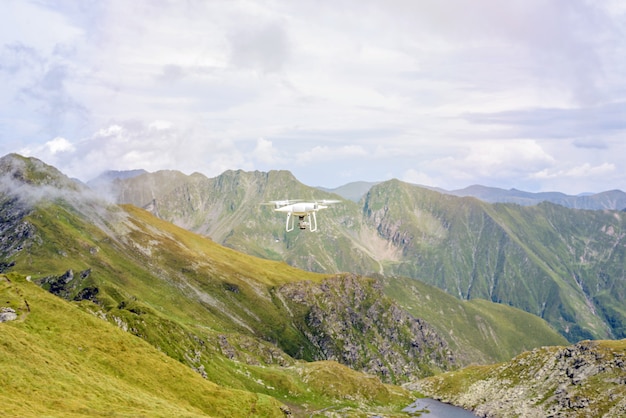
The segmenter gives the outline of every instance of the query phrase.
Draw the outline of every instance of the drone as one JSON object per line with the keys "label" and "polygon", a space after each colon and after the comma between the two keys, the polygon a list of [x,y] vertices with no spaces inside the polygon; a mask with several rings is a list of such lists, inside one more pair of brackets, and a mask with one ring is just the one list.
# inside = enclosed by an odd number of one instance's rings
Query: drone
{"label": "drone", "polygon": [[278,200],[274,201],[271,201],[265,204],[274,205],[275,212],[280,212],[287,213],[285,228],[287,232],[293,231],[295,227],[295,217],[298,217],[298,228],[301,230],[309,229],[310,232],[315,232],[317,228],[316,212],[319,210],[328,208],[328,205],[338,203],[338,200],[319,200],[313,201],[291,200]]}

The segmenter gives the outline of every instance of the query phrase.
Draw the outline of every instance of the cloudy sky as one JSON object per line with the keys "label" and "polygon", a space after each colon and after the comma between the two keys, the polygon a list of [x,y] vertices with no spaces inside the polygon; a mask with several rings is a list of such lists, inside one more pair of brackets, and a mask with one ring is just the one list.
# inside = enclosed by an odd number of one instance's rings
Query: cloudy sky
{"label": "cloudy sky", "polygon": [[392,178],[451,189],[477,184],[534,191],[557,190],[572,194],[626,188],[626,2],[617,0],[334,0],[235,1],[227,0],[114,0],[90,1],[0,0],[0,155],[14,152],[42,159],[70,176],[87,181],[107,169],[176,169],[188,174],[196,171],[212,177],[228,169],[260,170],[287,169],[306,185],[334,187],[356,180],[377,181]]}

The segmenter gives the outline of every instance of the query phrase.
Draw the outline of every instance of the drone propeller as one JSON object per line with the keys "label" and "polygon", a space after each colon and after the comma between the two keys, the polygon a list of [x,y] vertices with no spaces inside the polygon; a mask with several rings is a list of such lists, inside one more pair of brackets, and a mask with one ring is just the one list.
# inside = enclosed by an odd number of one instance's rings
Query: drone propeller
{"label": "drone propeller", "polygon": [[331,200],[323,199],[321,200],[317,200],[315,201],[316,203],[324,205],[329,204],[334,204],[342,202],[339,200]]}
{"label": "drone propeller", "polygon": [[263,205],[268,205],[275,206],[276,208],[298,202],[303,201],[300,199],[291,200],[287,199],[288,200],[273,200],[268,202],[260,203]]}

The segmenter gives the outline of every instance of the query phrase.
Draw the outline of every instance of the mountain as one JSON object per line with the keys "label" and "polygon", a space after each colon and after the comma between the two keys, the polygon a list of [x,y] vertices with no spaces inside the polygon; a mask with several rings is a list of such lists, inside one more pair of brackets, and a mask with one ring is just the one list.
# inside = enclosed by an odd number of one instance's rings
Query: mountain
{"label": "mountain", "polygon": [[377,184],[358,202],[346,200],[318,214],[319,231],[315,233],[285,232],[283,218],[261,203],[279,198],[334,199],[339,197],[301,184],[287,171],[256,172],[228,171],[213,179],[197,174],[187,176],[178,172],[163,171],[134,177],[117,183],[117,201],[150,208],[153,213],[184,228],[203,234],[224,245],[252,255],[277,260],[311,271],[333,273],[348,271],[365,275],[406,276],[432,284],[461,299],[484,299],[513,306],[545,319],[571,342],[589,338],[626,338],[626,311],[620,302],[626,295],[626,245],[623,239],[626,228],[626,213],[622,211],[572,209],[546,202],[531,206],[498,203],[492,204],[470,197],[459,197],[394,180]]}
{"label": "mountain", "polygon": [[316,187],[320,190],[325,192],[337,194],[345,199],[357,202],[364,196],[366,195],[369,190],[380,182],[370,182],[359,181],[353,182],[331,189],[322,187]]}
{"label": "mountain", "polygon": [[100,196],[109,200],[115,200],[114,193],[115,195],[115,190],[112,184],[117,180],[122,180],[129,179],[142,174],[146,174],[148,171],[141,169],[134,170],[127,170],[123,171],[111,170],[105,171],[95,178],[88,181],[86,185]]}
{"label": "mountain", "polygon": [[137,169],[135,170],[123,170],[125,171],[111,170],[105,171],[95,178],[90,180],[86,183],[91,189],[98,190],[103,187],[106,188],[110,185],[110,183],[116,180],[122,180],[131,178],[142,174],[146,174],[148,171],[141,169]]}
{"label": "mountain", "polygon": [[472,367],[422,380],[414,388],[445,402],[475,411],[478,416],[519,417],[567,416],[572,417],[620,417],[626,415],[626,340],[616,341],[584,341],[568,347],[543,347],[522,354],[508,362],[496,365]]}
{"label": "mountain", "polygon": [[589,338],[624,337],[624,311],[620,305],[625,289],[624,274],[626,247],[622,239],[626,221],[625,212],[575,210],[548,203],[528,207],[506,204],[490,204],[471,198],[460,198],[428,190],[397,181],[393,181],[373,187],[364,201],[363,213],[368,223],[377,229],[379,235],[401,252],[401,256],[385,263],[385,270],[422,280],[435,285],[460,298],[481,298],[512,305],[544,318],[571,341]]}
{"label": "mountain", "polygon": [[[460,197],[473,197],[489,203],[512,203],[527,206],[536,205],[543,202],[549,202],[570,208],[594,210],[626,210],[626,193],[620,190],[613,190],[596,193],[590,193],[573,196],[558,192],[543,192],[535,193],[518,190],[513,188],[508,190],[499,188],[480,185],[472,185],[462,189],[450,190],[434,187],[418,186],[431,190]],[[320,187],[317,189],[337,194],[348,200],[357,202],[366,195],[369,190],[381,182],[354,182],[332,189]]]}
{"label": "mountain", "polygon": [[492,203],[513,203],[521,205],[536,205],[542,202],[548,202],[560,205],[569,208],[595,210],[622,210],[626,209],[626,193],[620,190],[614,190],[606,191],[594,194],[588,194],[573,196],[558,192],[546,192],[534,193],[522,191],[515,189],[508,190],[497,188],[478,185],[474,185],[463,189],[443,192],[449,194],[461,197],[475,197],[481,200]]}
{"label": "mountain", "polygon": [[[543,320],[532,319],[536,331],[531,338],[520,338],[517,350],[509,345],[513,336],[523,335],[527,314],[509,307],[499,324],[493,321],[501,307],[491,302],[466,310],[472,317],[458,318],[452,324],[485,329],[504,350],[489,349],[443,322],[435,326],[420,317],[420,305],[432,314],[446,297],[448,309],[464,310],[464,303],[426,285],[420,285],[421,304],[414,299],[396,302],[383,278],[344,274],[321,274],[300,270],[285,263],[253,257],[222,246],[212,240],[176,226],[134,206],[110,204],[53,168],[36,159],[10,155],[0,158],[0,296],[0,348],[3,352],[0,368],[4,384],[0,386],[0,413],[25,416],[54,415],[90,416],[96,414],[168,416],[283,416],[285,411],[299,416],[330,408],[340,414],[392,414],[408,404],[413,394],[391,383],[401,383],[466,365],[478,359],[486,361],[503,360],[525,349],[563,341]],[[231,177],[215,181],[225,190],[258,189],[254,181],[243,182],[235,172]],[[211,196],[229,214],[237,212],[228,199]],[[272,173],[280,179],[290,180],[286,173]]]}
{"label": "mountain", "polygon": [[[65,414],[70,411],[77,416],[88,416],[108,405],[109,414],[173,416],[283,416],[282,407],[294,413],[328,408],[369,411],[398,409],[410,401],[410,394],[398,387],[383,384],[378,378],[358,373],[332,361],[310,362],[327,358],[297,326],[306,322],[307,309],[290,309],[277,293],[282,286],[302,279],[321,284],[342,279],[304,272],[283,264],[242,255],[159,219],[140,209],[106,204],[94,197],[53,168],[33,159],[10,156],[1,159],[3,189],[0,194],[2,225],[0,255],[8,274],[1,277],[10,285],[3,294],[3,307],[19,313],[16,320],[0,325],[15,328],[17,334],[0,332],[1,347],[10,347],[12,363],[19,361],[19,369],[3,362],[2,373],[10,384],[1,385],[0,397],[16,399],[0,406],[5,415],[14,413],[13,405],[23,401],[24,415]],[[118,341],[118,328],[127,332],[125,338],[145,341],[162,357],[167,356],[185,370],[173,373],[153,362],[135,369],[136,357],[145,355]],[[119,382],[127,397],[110,390],[93,397],[97,387],[74,391],[73,386],[82,382],[88,386],[102,377],[102,367],[108,367],[103,386],[108,388]],[[184,373],[178,391],[160,393],[151,384],[162,379],[175,380]],[[419,347],[430,347],[431,342],[413,337],[404,330],[414,319],[409,317],[407,326],[397,326],[395,332]],[[35,283],[59,297],[38,304]],[[59,376],[45,366],[56,358],[70,371]],[[423,359],[408,356],[407,370],[419,375]],[[191,369],[212,384],[202,386],[188,377]],[[82,348],[90,355],[77,365],[73,356]],[[41,352],[42,360],[31,365],[28,359],[33,351]],[[35,387],[20,375],[41,378]],[[197,404],[215,406],[196,409],[193,397],[204,396]],[[187,384],[198,388],[188,395],[181,393]],[[151,409],[143,409],[151,395],[155,403]],[[99,340],[103,345],[97,350],[91,348]],[[109,352],[109,357],[99,358],[102,350]],[[82,401],[76,400],[82,393],[88,397]],[[73,394],[62,402],[64,392]],[[93,320],[103,325],[92,328]],[[38,391],[37,401],[29,400]],[[39,404],[51,403],[47,410]],[[66,358],[62,350],[72,351]],[[90,378],[79,379],[84,372]],[[213,403],[213,394],[221,398]],[[185,405],[194,405],[187,413]]]}

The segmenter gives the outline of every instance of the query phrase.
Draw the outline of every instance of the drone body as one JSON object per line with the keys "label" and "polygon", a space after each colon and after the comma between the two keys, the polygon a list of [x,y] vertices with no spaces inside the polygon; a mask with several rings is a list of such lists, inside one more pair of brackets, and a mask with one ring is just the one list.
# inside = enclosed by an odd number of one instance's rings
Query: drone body
{"label": "drone body", "polygon": [[328,205],[339,202],[335,200],[324,200],[308,202],[297,200],[284,200],[280,201],[272,201],[268,203],[275,206],[274,211],[287,213],[285,228],[287,232],[293,231],[295,227],[295,217],[298,217],[298,229],[303,230],[309,229],[312,233],[317,230],[317,225],[316,212],[319,210],[328,208]]}

